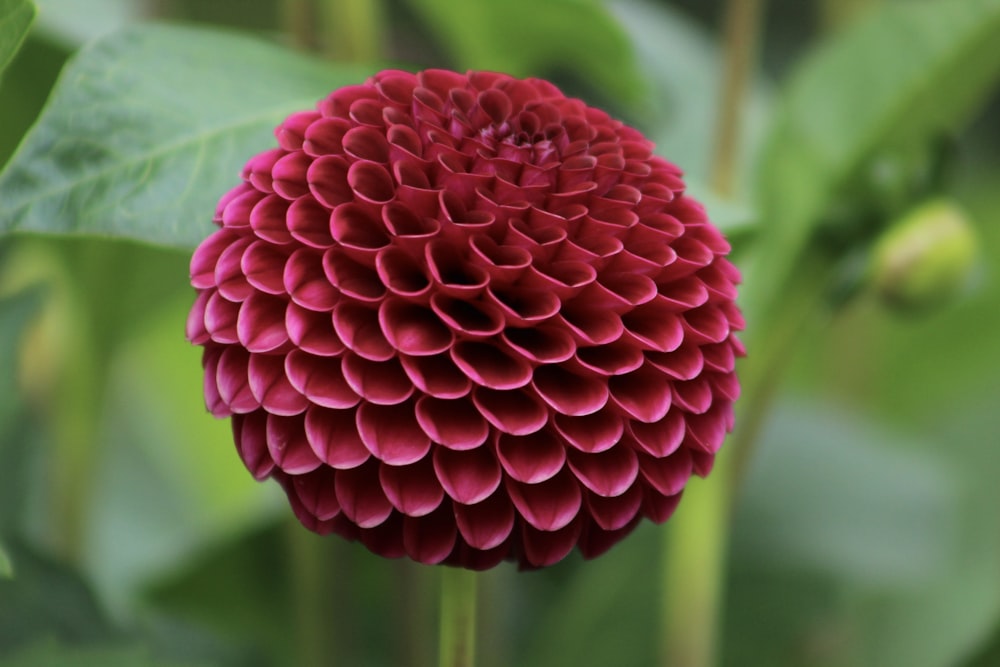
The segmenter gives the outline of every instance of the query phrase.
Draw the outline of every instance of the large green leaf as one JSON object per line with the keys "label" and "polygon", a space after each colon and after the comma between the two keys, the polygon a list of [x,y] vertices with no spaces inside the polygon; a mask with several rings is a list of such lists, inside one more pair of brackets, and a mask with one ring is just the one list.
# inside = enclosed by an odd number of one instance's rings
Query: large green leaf
{"label": "large green leaf", "polygon": [[36,8],[31,0],[0,0],[0,73],[2,73],[17,51],[26,36],[35,16]]}
{"label": "large green leaf", "polygon": [[750,308],[757,308],[761,299],[772,298],[791,277],[793,263],[836,198],[851,194],[842,190],[880,150],[911,148],[961,126],[977,109],[1000,73],[1000,0],[935,0],[917,3],[886,3],[852,28],[836,35],[807,59],[789,83],[759,169],[762,219],[767,221],[758,262],[744,289],[744,303]]}
{"label": "large green leaf", "polygon": [[439,37],[458,68],[499,70],[514,75],[549,76],[572,73],[591,95],[607,94],[602,103],[622,100],[635,101],[642,86],[628,37],[598,0],[507,0],[500,2],[493,0],[408,0],[408,4],[424,19],[427,25]]}
{"label": "large green leaf", "polygon": [[237,182],[240,167],[250,157],[275,143],[269,133],[290,112],[313,107],[318,99],[337,87],[363,80],[368,70],[324,65],[263,42],[218,31],[166,26],[140,26],[117,33],[82,49],[63,73],[43,114],[0,178],[0,233],[14,231],[123,237],[166,246],[193,247],[212,230],[210,219],[217,199]]}

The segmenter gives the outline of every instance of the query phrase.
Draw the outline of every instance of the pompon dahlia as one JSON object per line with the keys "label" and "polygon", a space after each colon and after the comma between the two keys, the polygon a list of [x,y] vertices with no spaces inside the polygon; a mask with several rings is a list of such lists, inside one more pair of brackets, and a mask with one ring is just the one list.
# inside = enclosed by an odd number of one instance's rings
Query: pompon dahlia
{"label": "pompon dahlia", "polygon": [[691,474],[706,475],[731,424],[739,388],[733,361],[744,352],[734,333],[744,325],[734,301],[739,274],[725,256],[731,249],[697,202],[685,195],[680,169],[657,156],[643,135],[539,79],[519,80],[497,73],[430,70],[416,74],[385,70],[363,84],[336,90],[313,110],[291,115],[275,130],[279,146],[249,160],[238,185],[220,200],[214,219],[219,228],[196,249],[190,266],[197,297],[187,325],[187,338],[202,346],[207,406],[218,417],[231,416],[238,453],[256,479],[274,478],[282,485],[297,516],[308,529],[358,540],[376,554],[481,569],[512,559],[524,567],[550,566],[578,546],[584,557],[596,557],[629,533],[644,516],[658,523],[670,517]]}

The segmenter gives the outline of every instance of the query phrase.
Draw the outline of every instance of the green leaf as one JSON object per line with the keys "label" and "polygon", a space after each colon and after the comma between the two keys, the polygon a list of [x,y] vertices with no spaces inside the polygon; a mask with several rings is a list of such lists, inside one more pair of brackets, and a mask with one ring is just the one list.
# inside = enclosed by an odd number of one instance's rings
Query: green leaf
{"label": "green leaf", "polygon": [[763,242],[756,266],[745,282],[744,302],[748,308],[758,308],[762,299],[775,297],[794,271],[794,263],[842,189],[881,151],[926,143],[941,134],[961,127],[978,108],[1000,73],[1000,0],[937,0],[918,3],[885,3],[867,18],[831,39],[808,57],[788,85],[759,169],[761,213],[770,226],[762,231]]}
{"label": "green leaf", "polygon": [[635,101],[642,86],[629,41],[624,32],[598,0],[507,0],[500,2],[493,0],[408,0],[408,4],[423,18],[429,29],[436,33],[459,69],[485,69],[501,71],[517,76],[551,76],[571,72],[582,84],[588,84],[587,93],[598,95],[606,91],[609,101]]}
{"label": "green leaf", "polygon": [[44,112],[0,178],[0,233],[16,231],[122,237],[165,246],[192,248],[212,231],[211,217],[218,198],[238,182],[239,169],[250,156],[274,145],[272,130],[289,113],[314,107],[316,101],[337,87],[362,81],[370,70],[325,65],[257,40],[212,30],[149,25],[127,29],[84,48],[62,74]]}
{"label": "green leaf", "polygon": [[0,0],[0,73],[1,75],[16,53],[27,34],[36,14],[36,8],[31,0]]}

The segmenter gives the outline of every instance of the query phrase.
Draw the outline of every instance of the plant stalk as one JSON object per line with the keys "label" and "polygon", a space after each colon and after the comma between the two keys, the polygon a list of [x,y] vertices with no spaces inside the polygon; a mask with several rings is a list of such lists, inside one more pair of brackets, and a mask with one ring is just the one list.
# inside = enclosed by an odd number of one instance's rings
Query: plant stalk
{"label": "plant stalk", "polygon": [[473,667],[475,660],[477,573],[463,568],[441,567],[441,577],[440,667]]}

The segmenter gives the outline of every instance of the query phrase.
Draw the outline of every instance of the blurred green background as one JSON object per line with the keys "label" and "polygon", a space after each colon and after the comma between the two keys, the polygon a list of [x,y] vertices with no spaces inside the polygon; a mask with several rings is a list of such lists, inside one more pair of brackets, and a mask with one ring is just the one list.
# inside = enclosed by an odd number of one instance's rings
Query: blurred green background
{"label": "blurred green background", "polygon": [[[200,352],[183,340],[184,322],[192,300],[186,252],[123,240],[22,234],[0,238],[0,552],[0,665],[290,665],[318,652],[337,665],[420,665],[432,663],[436,652],[436,569],[378,559],[357,545],[313,537],[295,523],[276,484],[255,484],[235,455],[228,423],[211,419],[202,406]],[[895,312],[857,284],[863,252],[833,233],[827,241],[834,256],[845,246],[830,292],[852,296],[825,301],[784,356],[790,360],[735,506],[719,651],[722,665],[978,667],[1000,664],[1000,222],[1000,89],[994,86],[970,123],[945,135],[947,175],[933,185],[965,208],[975,225],[980,256],[968,291],[947,303],[917,312]],[[131,24],[159,20],[232,28],[336,60],[387,65],[490,69],[550,78],[567,91],[634,123],[657,142],[659,152],[685,169],[694,192],[709,196],[709,210],[732,235],[737,263],[749,262],[762,228],[759,186],[768,163],[761,158],[787,81],[811,52],[868,19],[882,5],[908,2],[774,0],[766,5],[758,69],[744,102],[736,195],[725,201],[708,191],[721,76],[721,1],[586,0],[399,0],[313,3],[266,0],[40,0],[37,22],[0,84],[0,164],[8,159],[40,111],[66,59],[85,43]],[[507,564],[482,576],[479,661],[483,665],[651,665],[658,657],[662,528],[646,525],[596,562],[573,557],[542,572],[520,574]],[[865,171],[830,219],[900,214],[909,202],[882,206],[876,177]],[[876,44],[849,63],[859,76],[869,62],[905,61],[911,54]],[[830,80],[829,96],[852,99],[850,69]],[[928,155],[920,152],[901,157],[904,173],[922,166]]]}

